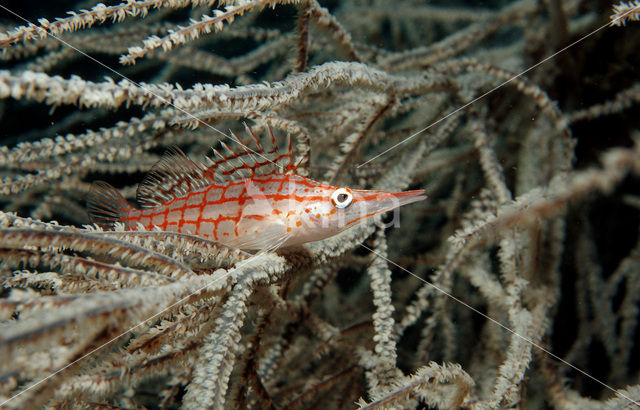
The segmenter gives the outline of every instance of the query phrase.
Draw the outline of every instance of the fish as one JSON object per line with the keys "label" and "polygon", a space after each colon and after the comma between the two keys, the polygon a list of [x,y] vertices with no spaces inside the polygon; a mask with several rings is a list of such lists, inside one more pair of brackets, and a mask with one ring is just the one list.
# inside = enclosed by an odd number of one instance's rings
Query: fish
{"label": "fish", "polygon": [[296,174],[299,163],[293,164],[291,142],[289,137],[286,152],[281,153],[270,129],[271,149],[264,149],[260,139],[247,127],[251,140],[245,142],[232,132],[231,137],[243,150],[234,150],[221,140],[221,149],[213,149],[215,160],[207,156],[205,164],[193,161],[177,147],[169,148],[162,158],[153,166],[137,188],[136,198],[139,208],[132,206],[114,187],[103,181],[94,181],[87,196],[87,212],[91,222],[106,230],[113,230],[118,223],[124,225],[125,230],[157,229],[194,235],[242,250],[261,250],[295,246],[328,238],[374,216],[426,198],[424,189],[396,193],[335,186]]}

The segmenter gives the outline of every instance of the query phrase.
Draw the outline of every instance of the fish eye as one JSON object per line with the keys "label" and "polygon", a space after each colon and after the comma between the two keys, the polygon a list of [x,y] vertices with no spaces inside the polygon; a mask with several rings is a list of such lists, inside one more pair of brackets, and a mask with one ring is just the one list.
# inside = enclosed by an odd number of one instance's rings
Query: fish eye
{"label": "fish eye", "polygon": [[336,208],[342,209],[348,207],[352,203],[353,199],[353,195],[347,190],[343,188],[338,188],[331,196],[331,201]]}

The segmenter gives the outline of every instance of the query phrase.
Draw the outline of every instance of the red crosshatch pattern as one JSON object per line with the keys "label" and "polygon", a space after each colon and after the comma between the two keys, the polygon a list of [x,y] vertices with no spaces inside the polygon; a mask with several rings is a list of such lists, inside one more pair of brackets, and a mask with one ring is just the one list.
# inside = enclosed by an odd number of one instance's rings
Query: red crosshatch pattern
{"label": "red crosshatch pattern", "polygon": [[[204,166],[193,161],[177,148],[173,148],[156,164],[138,187],[137,199],[142,209],[133,208],[114,188],[103,182],[95,182],[88,196],[88,209],[92,222],[111,230],[116,222],[122,222],[128,230],[134,230],[141,226],[148,230],[158,228],[162,230],[197,235],[231,246],[243,249],[262,249],[272,246],[289,246],[323,239],[336,234],[359,221],[408,203],[424,199],[424,191],[413,191],[397,193],[340,188],[296,175],[296,166],[291,163],[291,142],[286,153],[279,154],[272,135],[273,149],[266,153],[249,129],[259,151],[232,152],[226,144],[221,145],[229,152],[226,157],[214,150],[220,159]],[[349,204],[339,209],[332,196],[338,190],[349,198]],[[260,162],[255,156],[272,159]]]}
{"label": "red crosshatch pattern", "polygon": [[[241,218],[262,220],[272,215],[288,214],[289,208],[287,201],[299,202],[329,200],[327,194],[321,191],[332,187],[323,183],[313,184],[301,177],[294,175],[276,175],[259,177],[238,181],[233,181],[220,185],[212,185],[190,193],[183,197],[174,199],[167,203],[154,208],[142,209],[132,208],[123,220],[127,225],[133,227],[139,224],[151,230],[155,225],[163,230],[194,234],[216,240],[237,238],[243,234],[251,234],[257,232],[238,232]],[[245,204],[256,204],[265,208],[262,213],[247,214],[242,212]],[[247,185],[253,186],[256,192],[248,193]]]}

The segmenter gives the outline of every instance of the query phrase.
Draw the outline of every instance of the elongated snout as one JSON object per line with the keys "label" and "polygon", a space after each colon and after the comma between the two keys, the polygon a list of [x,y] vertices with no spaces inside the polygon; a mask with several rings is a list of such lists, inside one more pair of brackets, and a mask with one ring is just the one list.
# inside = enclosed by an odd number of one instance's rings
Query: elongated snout
{"label": "elongated snout", "polygon": [[424,190],[414,190],[412,191],[408,191],[396,193],[381,191],[368,191],[368,194],[363,195],[362,205],[365,205],[367,214],[373,215],[389,211],[399,207],[405,205],[426,199],[427,197]]}
{"label": "elongated snout", "polygon": [[396,193],[381,191],[353,190],[354,198],[354,202],[351,207],[347,212],[346,225],[349,226],[355,223],[366,219],[375,215],[395,209],[404,205],[423,200],[427,198],[424,190],[415,190]]}

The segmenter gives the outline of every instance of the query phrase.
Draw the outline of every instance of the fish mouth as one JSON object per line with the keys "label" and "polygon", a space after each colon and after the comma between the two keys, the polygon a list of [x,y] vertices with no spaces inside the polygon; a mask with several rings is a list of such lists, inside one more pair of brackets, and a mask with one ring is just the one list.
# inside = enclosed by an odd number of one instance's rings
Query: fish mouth
{"label": "fish mouth", "polygon": [[412,203],[424,200],[428,197],[425,193],[425,190],[411,190],[413,191],[408,191],[396,193],[391,193],[392,197],[397,199],[399,204],[396,206],[401,206]]}

